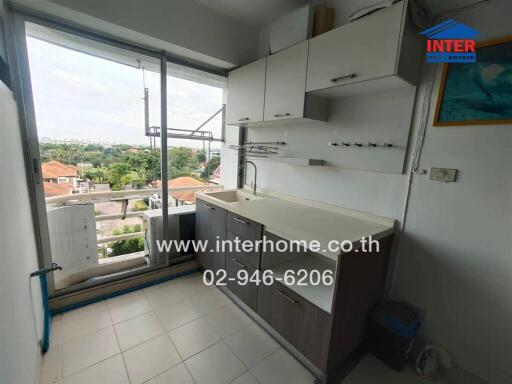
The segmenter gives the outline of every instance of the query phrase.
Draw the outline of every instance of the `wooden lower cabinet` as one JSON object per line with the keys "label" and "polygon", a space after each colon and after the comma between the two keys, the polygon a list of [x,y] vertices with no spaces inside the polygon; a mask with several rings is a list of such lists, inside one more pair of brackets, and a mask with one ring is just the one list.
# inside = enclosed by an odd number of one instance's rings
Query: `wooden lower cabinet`
{"label": "wooden lower cabinet", "polygon": [[257,305],[258,286],[254,283],[250,283],[243,285],[239,284],[239,280],[236,275],[242,270],[246,270],[250,278],[258,270],[249,264],[242,264],[241,260],[235,255],[230,254],[226,256],[227,287],[232,292],[241,300],[253,310],[256,311]]}
{"label": "wooden lower cabinet", "polygon": [[329,333],[330,315],[307,301],[280,283],[276,282],[272,285],[268,286],[260,285],[258,293],[258,302],[257,313],[273,328],[300,351],[306,357],[319,368],[325,367],[326,363],[327,351],[329,343]]}
{"label": "wooden lower cabinet", "polygon": [[[278,281],[269,286],[262,284],[249,283],[240,286],[237,274],[244,269],[251,276],[261,270],[271,269],[275,266],[292,261],[297,258],[307,256],[307,252],[292,253],[288,254],[268,251],[260,252],[237,252],[233,249],[222,253],[208,252],[198,255],[199,262],[204,269],[226,269],[226,284],[228,289],[252,310],[255,318],[256,314],[279,334],[321,372],[325,383],[338,383],[350,370],[360,353],[365,331],[367,316],[372,308],[383,296],[390,250],[393,236],[391,235],[379,240],[380,251],[362,253],[355,251],[339,256],[336,264],[331,311],[327,312]],[[283,240],[277,236],[263,231],[262,225],[197,199],[196,217],[196,239],[209,240],[212,247],[218,235],[220,239],[234,240],[237,236],[241,241],[261,239],[262,234],[272,241]]]}
{"label": "wooden lower cabinet", "polygon": [[[199,252],[197,255],[200,266],[204,270],[211,270],[215,273],[221,269],[225,269],[225,257],[224,252],[216,252],[216,244],[217,240],[222,241],[226,239],[226,231],[227,211],[219,207],[201,200],[197,198],[196,205],[196,232],[195,237],[196,241],[207,241],[208,245],[204,252]],[[212,248],[215,252],[211,252]]]}

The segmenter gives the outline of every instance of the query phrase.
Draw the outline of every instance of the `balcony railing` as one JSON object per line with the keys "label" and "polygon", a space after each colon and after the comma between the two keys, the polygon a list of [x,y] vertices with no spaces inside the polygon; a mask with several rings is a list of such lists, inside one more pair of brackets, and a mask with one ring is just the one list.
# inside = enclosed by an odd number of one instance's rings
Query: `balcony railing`
{"label": "balcony railing", "polygon": [[[119,202],[130,200],[139,200],[144,197],[151,196],[156,193],[160,194],[162,189],[156,188],[150,188],[146,189],[127,190],[117,191],[102,191],[76,194],[47,197],[45,200],[47,205],[54,206],[70,205],[82,203]],[[131,212],[123,212],[111,214],[100,214],[95,216],[96,222],[137,217],[143,218],[144,211],[133,211]],[[177,192],[190,192],[218,190],[224,188],[220,185],[211,184],[213,185],[204,185],[184,187],[177,187],[169,188],[169,194]],[[131,233],[101,237],[97,237],[97,243],[102,244],[144,236],[144,231]]]}

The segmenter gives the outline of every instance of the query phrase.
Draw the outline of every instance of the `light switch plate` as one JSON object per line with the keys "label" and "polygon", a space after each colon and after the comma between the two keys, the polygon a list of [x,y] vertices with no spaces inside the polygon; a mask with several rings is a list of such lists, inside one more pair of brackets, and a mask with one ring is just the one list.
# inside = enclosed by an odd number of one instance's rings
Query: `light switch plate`
{"label": "light switch plate", "polygon": [[441,168],[437,168],[433,167],[430,169],[429,178],[430,180],[444,182],[454,182],[456,181],[457,173],[457,169]]}

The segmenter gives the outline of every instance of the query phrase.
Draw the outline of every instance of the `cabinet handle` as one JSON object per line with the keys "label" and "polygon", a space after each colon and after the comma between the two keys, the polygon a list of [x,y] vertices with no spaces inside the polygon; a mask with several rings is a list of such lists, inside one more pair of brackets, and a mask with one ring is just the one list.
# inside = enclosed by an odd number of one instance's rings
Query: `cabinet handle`
{"label": "cabinet handle", "polygon": [[335,83],[342,80],[352,79],[358,76],[356,73],[351,73],[353,74],[345,75],[337,77],[331,79],[331,82]]}
{"label": "cabinet handle", "polygon": [[251,119],[247,117],[243,117],[245,118],[239,118],[238,121],[248,121]]}
{"label": "cabinet handle", "polygon": [[249,224],[249,223],[239,218],[235,217],[232,219],[243,224],[247,224],[245,225]]}
{"label": "cabinet handle", "polygon": [[233,261],[239,268],[243,269],[247,269],[247,266],[240,263],[238,259],[232,259]]}
{"label": "cabinet handle", "polygon": [[297,304],[298,302],[298,301],[292,298],[287,295],[282,291],[278,289],[277,292],[280,295],[288,301],[293,304]]}
{"label": "cabinet handle", "polygon": [[208,204],[205,204],[205,207],[209,209],[214,210],[215,208]]}
{"label": "cabinet handle", "polygon": [[292,115],[289,113],[286,113],[282,114],[274,114],[273,116],[276,118],[282,117],[286,117]]}

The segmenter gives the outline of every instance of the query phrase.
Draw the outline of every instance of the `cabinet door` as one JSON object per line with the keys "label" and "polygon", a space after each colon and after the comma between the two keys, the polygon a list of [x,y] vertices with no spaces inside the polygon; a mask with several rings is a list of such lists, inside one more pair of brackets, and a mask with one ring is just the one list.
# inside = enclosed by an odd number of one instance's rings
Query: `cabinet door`
{"label": "cabinet door", "polygon": [[[224,209],[198,199],[196,202],[196,240],[207,241],[207,246],[204,252],[198,252],[198,260],[203,269],[209,269],[215,272],[220,269],[225,269],[225,257],[224,252],[217,251],[217,241],[225,240],[226,236],[226,227],[227,213]],[[209,251],[214,250],[214,252]]]}
{"label": "cabinet door", "polygon": [[[247,281],[247,284],[243,284],[245,277],[239,278],[239,272],[245,270],[247,273],[248,281],[252,275],[258,270],[249,264],[244,264],[243,259],[235,252],[226,252],[227,287],[232,292],[253,310],[256,311],[257,305],[258,286],[254,283]],[[233,240],[236,236],[228,231],[227,236],[228,240]]]}
{"label": "cabinet door", "polygon": [[308,41],[305,41],[280,52],[267,57],[266,87],[265,92],[265,101],[264,120],[268,121],[293,118],[301,118],[304,114],[306,71],[307,69]]}
{"label": "cabinet door", "polygon": [[400,36],[403,4],[407,2],[401,2],[388,8],[318,36],[310,40],[307,75],[306,91],[311,91],[333,87],[394,74]]}
{"label": "cabinet door", "polygon": [[[210,215],[211,211],[204,201],[197,199],[196,204],[196,216],[195,233],[195,237],[196,241],[207,241],[209,234],[209,229]],[[206,248],[204,252],[198,251],[197,254],[197,258],[200,265],[203,269],[211,269],[211,264],[209,261],[209,253]]]}
{"label": "cabinet door", "polygon": [[265,85],[266,57],[264,58],[229,72],[228,77],[227,111],[226,116],[227,124],[237,125],[247,123],[263,121],[263,116]]}
{"label": "cabinet door", "polygon": [[257,312],[262,318],[305,356],[319,368],[324,370],[326,365],[329,343],[330,325],[330,315],[316,307],[283,285],[277,282],[270,286],[260,285],[258,292]]}

